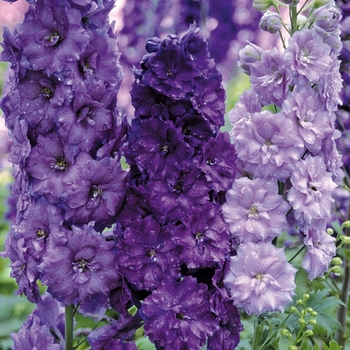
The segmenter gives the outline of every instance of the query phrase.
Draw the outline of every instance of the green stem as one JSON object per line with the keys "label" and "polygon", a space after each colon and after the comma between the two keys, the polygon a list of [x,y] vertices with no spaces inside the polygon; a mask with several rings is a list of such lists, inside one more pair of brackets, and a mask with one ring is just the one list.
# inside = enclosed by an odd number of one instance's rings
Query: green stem
{"label": "green stem", "polygon": [[295,6],[290,6],[290,10],[289,8],[290,13],[291,29],[291,35],[292,35],[298,30],[297,25],[297,7]]}
{"label": "green stem", "polygon": [[70,305],[65,307],[65,350],[72,350],[73,348],[73,326],[74,314],[73,305]]}

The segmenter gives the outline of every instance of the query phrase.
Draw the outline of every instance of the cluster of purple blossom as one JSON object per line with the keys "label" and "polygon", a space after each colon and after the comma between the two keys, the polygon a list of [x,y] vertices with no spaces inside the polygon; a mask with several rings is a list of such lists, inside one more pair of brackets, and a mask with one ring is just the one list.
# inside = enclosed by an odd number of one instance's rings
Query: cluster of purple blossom
{"label": "cluster of purple blossom", "polygon": [[[238,247],[237,255],[231,258],[231,269],[224,279],[235,304],[250,313],[258,314],[270,310],[283,310],[283,306],[291,300],[294,293],[294,277],[296,270],[287,262],[283,252],[273,244],[278,236],[284,231],[296,234],[307,250],[302,265],[311,280],[323,275],[336,251],[335,239],[326,232],[327,221],[331,215],[332,193],[342,180],[341,161],[335,142],[339,135],[335,127],[337,105],[341,102],[339,95],[342,87],[338,57],[341,47],[339,24],[340,14],[331,0],[325,5],[303,13],[304,21],[297,21],[299,28],[287,28],[291,37],[282,53],[276,49],[264,50],[251,43],[241,51],[239,64],[250,77],[251,89],[244,92],[233,110],[228,113],[232,127],[231,133],[239,161],[240,174],[226,195],[227,202],[222,207],[223,216],[230,227],[232,237]],[[274,33],[283,26],[279,13],[266,11],[260,22],[261,28]]]}
{"label": "cluster of purple blossom", "polygon": [[139,305],[145,332],[159,349],[182,348],[198,349],[206,343],[209,349],[232,349],[237,345],[241,328],[238,311],[232,304],[222,283],[222,279],[226,258],[230,251],[230,237],[228,229],[220,214],[223,194],[234,180],[236,155],[227,133],[222,133],[218,130],[224,123],[225,94],[221,82],[221,77],[209,55],[207,45],[198,29],[193,25],[180,40],[176,35],[170,35],[163,39],[153,38],[146,42],[147,54],[143,57],[140,70],[135,71],[136,80],[131,92],[135,113],[128,134],[128,141],[124,153],[130,168],[127,178],[128,187],[125,204],[118,218],[115,233],[119,269],[130,285],[133,293],[145,300]]}
{"label": "cluster of purple blossom", "polygon": [[[14,166],[14,183],[11,192],[17,204],[14,220],[6,245],[4,256],[11,259],[11,275],[18,283],[18,292],[39,305],[43,303],[38,284],[39,279],[48,288],[48,292],[63,305],[79,304],[83,310],[107,305],[109,291],[114,287],[119,276],[116,257],[112,250],[113,246],[101,232],[115,222],[117,214],[124,200],[126,172],[121,169],[119,149],[126,130],[126,122],[117,114],[116,96],[122,77],[116,50],[115,35],[108,19],[108,14],[113,5],[114,1],[58,1],[53,0],[33,2],[22,23],[17,26],[12,33],[5,27],[1,59],[10,62],[13,73],[9,82],[9,92],[2,100],[1,105],[12,140],[10,159]],[[31,316],[30,329],[24,328],[15,340],[16,349],[48,348],[55,336],[61,339],[55,328],[42,327],[37,321],[38,316]],[[29,339],[40,343],[25,343],[26,335],[35,334]],[[38,326],[42,334],[39,338],[34,337]]]}

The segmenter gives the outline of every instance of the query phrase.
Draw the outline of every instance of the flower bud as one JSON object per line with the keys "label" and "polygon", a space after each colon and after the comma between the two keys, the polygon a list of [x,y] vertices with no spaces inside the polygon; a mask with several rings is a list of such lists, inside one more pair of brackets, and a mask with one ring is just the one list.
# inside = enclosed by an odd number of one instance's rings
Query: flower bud
{"label": "flower bud", "polygon": [[313,336],[313,331],[311,330],[306,330],[304,334],[306,334],[304,335],[308,337]]}
{"label": "flower bud", "polygon": [[282,20],[279,14],[275,12],[269,11],[268,11],[264,13],[264,14],[260,20],[260,21],[259,25],[261,29],[270,33],[273,34],[277,33],[281,28],[282,24]]}
{"label": "flower bud", "polygon": [[273,0],[253,0],[253,8],[256,10],[263,12],[267,11],[270,7],[274,5],[275,1]]}
{"label": "flower bud", "polygon": [[280,0],[280,4],[281,3],[291,6],[297,6],[300,0]]}
{"label": "flower bud", "polygon": [[340,266],[336,266],[332,267],[329,271],[330,273],[339,274],[341,273],[341,269]]}
{"label": "flower bud", "polygon": [[291,345],[293,346],[289,346],[288,349],[289,350],[298,350],[297,346]]}
{"label": "flower bud", "polygon": [[306,312],[311,313],[313,312],[313,309],[310,307],[309,306],[306,310]]}
{"label": "flower bud", "polygon": [[293,306],[290,307],[290,312],[293,313],[298,312],[297,308]]}
{"label": "flower bud", "polygon": [[288,337],[292,336],[291,335],[290,331],[287,329],[282,329],[281,332],[282,335]]}
{"label": "flower bud", "polygon": [[340,238],[342,241],[342,243],[348,245],[346,244],[350,244],[350,237],[346,236],[340,236]]}
{"label": "flower bud", "polygon": [[331,262],[332,265],[337,266],[341,266],[342,264],[342,259],[338,257],[334,257]]}
{"label": "flower bud", "polygon": [[315,319],[311,319],[308,323],[313,326],[314,325],[317,323]]}
{"label": "flower bud", "polygon": [[250,66],[256,62],[261,60],[261,56],[263,52],[263,48],[262,50],[259,46],[250,43],[249,44],[239,51],[240,62],[239,60],[238,65],[238,66],[242,68],[244,72],[248,75],[250,75]]}
{"label": "flower bud", "polygon": [[304,326],[306,322],[305,319],[301,318],[298,320],[298,323],[302,326],[303,324]]}
{"label": "flower bud", "polygon": [[334,231],[332,228],[329,228],[326,230],[327,234],[332,235],[333,235]]}
{"label": "flower bud", "polygon": [[335,7],[331,6],[325,6],[316,10],[313,14],[314,22],[314,26],[316,29],[320,28],[328,33],[334,32],[337,28],[339,24],[341,18],[341,14],[339,10]]}
{"label": "flower bud", "polygon": [[314,0],[313,6],[315,7],[313,8],[319,8],[328,4],[334,1],[332,0]]}
{"label": "flower bud", "polygon": [[314,317],[318,316],[317,315],[317,313],[318,312],[315,311],[311,312],[311,316]]}

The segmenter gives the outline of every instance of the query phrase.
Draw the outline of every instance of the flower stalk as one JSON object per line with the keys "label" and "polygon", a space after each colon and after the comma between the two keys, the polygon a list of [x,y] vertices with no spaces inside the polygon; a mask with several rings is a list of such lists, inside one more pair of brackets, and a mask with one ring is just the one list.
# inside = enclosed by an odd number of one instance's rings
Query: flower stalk
{"label": "flower stalk", "polygon": [[73,350],[73,341],[74,337],[73,336],[74,316],[74,307],[72,304],[65,307],[65,350]]}

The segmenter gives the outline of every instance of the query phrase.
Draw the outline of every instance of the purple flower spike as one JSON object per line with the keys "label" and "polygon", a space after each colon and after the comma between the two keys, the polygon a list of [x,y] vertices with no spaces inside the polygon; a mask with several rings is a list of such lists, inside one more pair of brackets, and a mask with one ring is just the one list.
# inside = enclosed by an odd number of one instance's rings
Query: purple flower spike
{"label": "purple flower spike", "polygon": [[229,291],[235,306],[243,308],[248,314],[259,315],[267,311],[273,311],[277,310],[283,312],[285,305],[292,301],[292,296],[295,295],[294,290],[296,286],[294,282],[295,275],[297,270],[286,261],[283,249],[279,249],[270,243],[255,243],[249,242],[239,246],[236,256],[231,257],[230,269],[225,278],[224,282]]}

